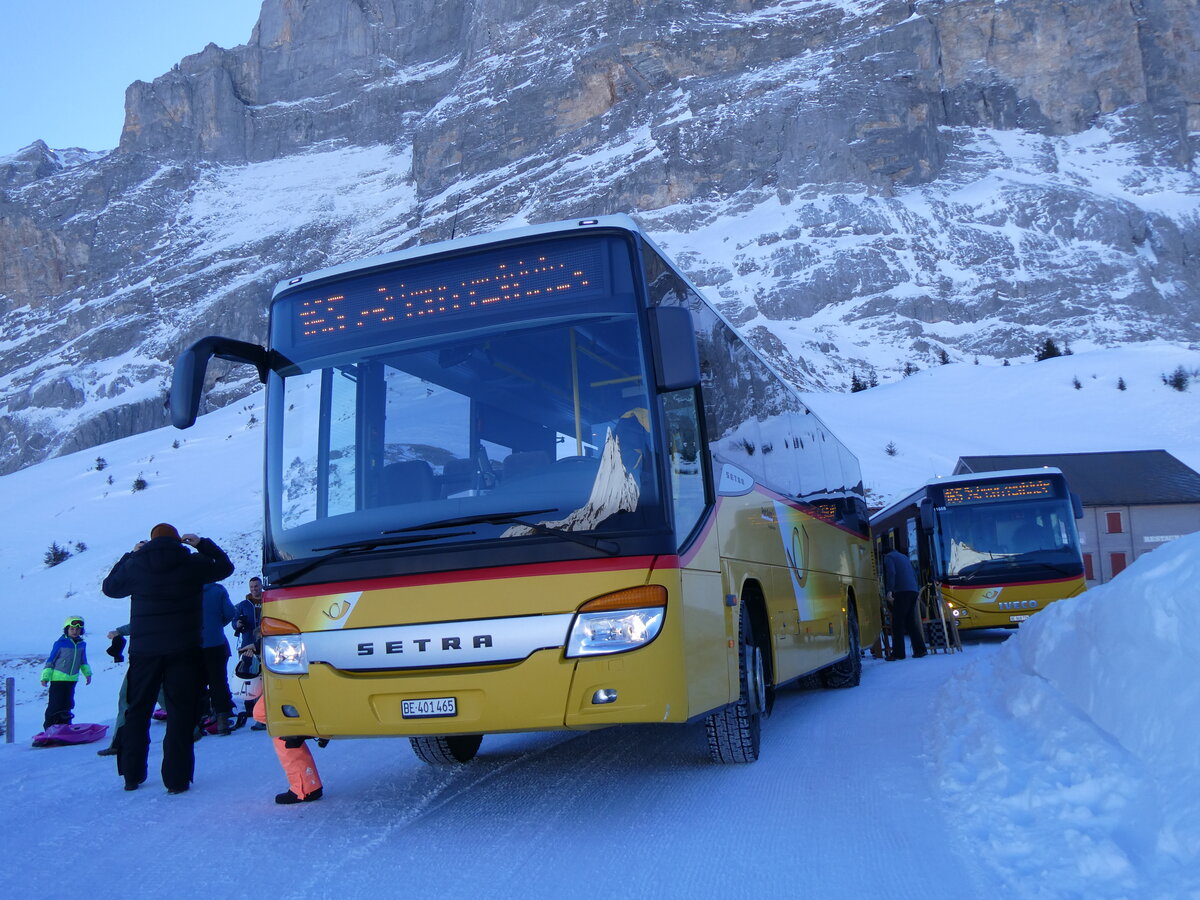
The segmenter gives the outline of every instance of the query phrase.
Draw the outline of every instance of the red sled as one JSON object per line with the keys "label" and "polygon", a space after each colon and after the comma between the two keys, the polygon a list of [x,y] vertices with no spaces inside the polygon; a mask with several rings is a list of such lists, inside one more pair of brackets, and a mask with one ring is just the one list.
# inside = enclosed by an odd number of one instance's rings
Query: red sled
{"label": "red sled", "polygon": [[46,730],[34,736],[32,743],[34,747],[44,747],[91,743],[104,738],[108,730],[108,725],[80,723],[81,724],[58,724],[49,726]]}

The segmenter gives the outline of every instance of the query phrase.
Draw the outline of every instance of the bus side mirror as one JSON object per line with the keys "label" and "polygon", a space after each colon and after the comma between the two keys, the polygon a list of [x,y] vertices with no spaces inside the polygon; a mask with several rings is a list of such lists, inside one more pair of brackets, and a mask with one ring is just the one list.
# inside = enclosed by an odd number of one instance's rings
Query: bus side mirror
{"label": "bus side mirror", "polygon": [[1070,495],[1074,516],[1077,520],[1084,518],[1084,511],[1081,496],[1071,490]]}
{"label": "bus side mirror", "polygon": [[663,392],[678,390],[694,387],[700,383],[700,369],[697,345],[691,313],[684,307],[656,307],[648,310],[657,390]]}
{"label": "bus side mirror", "polygon": [[919,511],[920,526],[923,532],[928,533],[932,533],[935,525],[933,503],[928,499],[924,499],[920,502]]}
{"label": "bus side mirror", "polygon": [[213,356],[231,361],[244,363],[257,367],[260,382],[265,383],[269,365],[269,355],[266,349],[256,344],[215,336],[210,336],[201,339],[190,346],[178,358],[175,365],[170,396],[170,410],[172,423],[176,428],[185,429],[194,425],[208,363]]}

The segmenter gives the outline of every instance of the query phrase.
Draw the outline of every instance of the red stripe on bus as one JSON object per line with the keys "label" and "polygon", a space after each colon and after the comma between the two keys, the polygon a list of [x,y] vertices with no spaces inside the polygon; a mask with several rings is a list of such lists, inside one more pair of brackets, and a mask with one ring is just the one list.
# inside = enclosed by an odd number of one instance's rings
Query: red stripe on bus
{"label": "red stripe on bus", "polygon": [[674,557],[640,556],[589,561],[581,560],[462,570],[385,578],[375,578],[293,587],[272,588],[264,592],[264,603],[276,600],[295,599],[341,593],[362,592],[398,588],[530,577],[638,570],[651,570],[656,567],[661,568],[673,568],[667,560],[678,560]]}

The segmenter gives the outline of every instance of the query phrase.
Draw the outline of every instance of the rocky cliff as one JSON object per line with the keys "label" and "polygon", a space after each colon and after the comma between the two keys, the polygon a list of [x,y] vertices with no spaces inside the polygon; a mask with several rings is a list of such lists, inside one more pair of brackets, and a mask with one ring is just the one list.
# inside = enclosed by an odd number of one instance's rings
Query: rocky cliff
{"label": "rocky cliff", "polygon": [[[377,252],[507,225],[618,211],[635,213],[760,348],[804,387],[841,387],[854,367],[886,377],[945,350],[952,358],[1020,356],[1052,334],[1078,343],[1200,339],[1200,183],[1191,164],[1200,122],[1200,11],[1197,0],[426,0],[267,0],[248,44],[228,50],[211,45],[154,81],[130,86],[120,147],[109,155],[54,151],[39,142],[0,160],[0,306],[6,325],[0,363],[0,472],[165,423],[162,398],[177,350],[207,332],[261,339],[270,285],[286,275]],[[229,402],[253,388],[242,370],[217,371],[213,402]]]}

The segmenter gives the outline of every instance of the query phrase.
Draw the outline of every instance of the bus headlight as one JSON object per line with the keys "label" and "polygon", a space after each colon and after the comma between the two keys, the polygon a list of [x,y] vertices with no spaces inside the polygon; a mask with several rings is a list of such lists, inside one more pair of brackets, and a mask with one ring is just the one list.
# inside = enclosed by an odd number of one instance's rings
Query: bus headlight
{"label": "bus headlight", "polygon": [[262,663],[270,671],[277,674],[308,674],[308,661],[302,634],[291,623],[269,617],[264,617],[261,624],[262,640]]}
{"label": "bus headlight", "polygon": [[661,630],[665,613],[667,590],[657,584],[619,591],[590,600],[579,608],[571,627],[566,645],[565,656],[571,658],[624,652],[642,647],[654,640]]}
{"label": "bus headlight", "polygon": [[304,642],[301,635],[279,635],[277,636],[264,636],[262,643],[262,662],[269,671],[279,674],[306,674],[308,670],[308,662]]}

